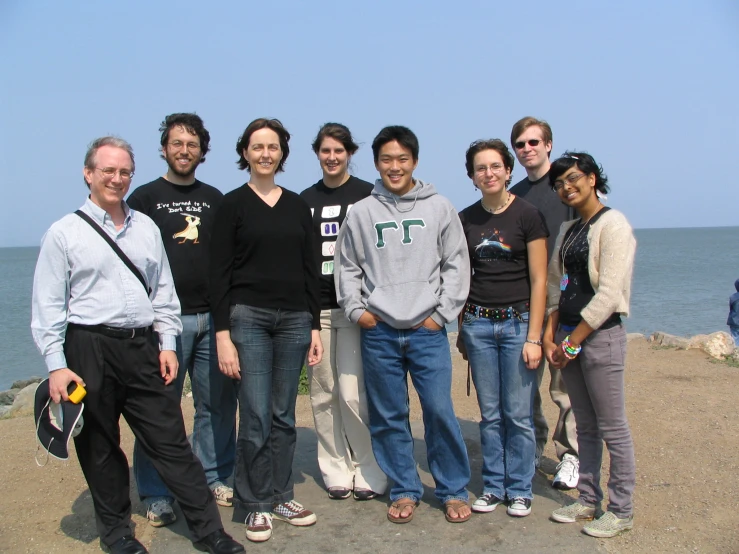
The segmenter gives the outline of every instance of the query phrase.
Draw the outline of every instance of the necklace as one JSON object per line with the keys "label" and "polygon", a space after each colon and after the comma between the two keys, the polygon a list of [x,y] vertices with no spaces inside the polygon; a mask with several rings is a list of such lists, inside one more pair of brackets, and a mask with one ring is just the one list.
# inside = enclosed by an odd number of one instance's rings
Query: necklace
{"label": "necklace", "polygon": [[[601,210],[602,206],[584,222],[579,230],[564,243],[561,249],[561,269],[562,277],[560,283],[560,290],[565,291],[569,282],[569,278],[568,274],[565,270],[565,258],[567,253],[577,238],[585,228],[587,228],[589,223]],[[580,219],[581,223],[582,219]]]}
{"label": "necklace", "polygon": [[506,201],[501,205],[495,208],[489,208],[489,207],[485,205],[484,201],[481,199],[481,206],[482,204],[483,209],[489,213],[494,214],[502,209],[507,206],[513,196],[510,192],[508,192]]}

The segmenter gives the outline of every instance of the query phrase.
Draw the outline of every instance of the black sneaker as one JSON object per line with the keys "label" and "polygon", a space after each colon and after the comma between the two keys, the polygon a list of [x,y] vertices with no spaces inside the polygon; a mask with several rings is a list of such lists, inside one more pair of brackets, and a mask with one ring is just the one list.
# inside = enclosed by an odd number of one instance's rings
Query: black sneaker
{"label": "black sneaker", "polygon": [[531,512],[531,499],[519,497],[517,497],[510,500],[507,510],[507,514],[511,516],[518,517],[523,517],[528,516]]}
{"label": "black sneaker", "polygon": [[472,511],[480,513],[488,513],[494,511],[497,506],[504,501],[491,493],[483,495],[475,500],[471,507]]}
{"label": "black sneaker", "polygon": [[353,493],[353,498],[358,501],[365,501],[370,500],[376,498],[381,495],[369,489],[355,489]]}
{"label": "black sneaker", "polygon": [[341,487],[329,487],[328,490],[328,495],[330,499],[337,500],[341,500],[349,498],[352,494],[352,491],[349,489]]}

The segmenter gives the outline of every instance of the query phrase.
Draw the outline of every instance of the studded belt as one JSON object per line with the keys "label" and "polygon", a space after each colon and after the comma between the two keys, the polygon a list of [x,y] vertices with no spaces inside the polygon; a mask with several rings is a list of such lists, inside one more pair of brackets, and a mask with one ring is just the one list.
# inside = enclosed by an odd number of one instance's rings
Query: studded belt
{"label": "studded belt", "polygon": [[476,317],[480,317],[495,320],[521,319],[521,314],[529,311],[530,304],[527,302],[503,308],[493,308],[476,305],[469,302],[465,304],[464,312],[472,315]]}

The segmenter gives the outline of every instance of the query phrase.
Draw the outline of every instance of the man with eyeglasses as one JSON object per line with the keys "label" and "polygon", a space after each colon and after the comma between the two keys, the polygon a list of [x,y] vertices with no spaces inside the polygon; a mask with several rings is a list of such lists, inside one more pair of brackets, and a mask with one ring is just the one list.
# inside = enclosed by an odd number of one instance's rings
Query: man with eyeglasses
{"label": "man with eyeglasses", "polygon": [[129,485],[129,465],[120,445],[119,418],[123,416],[174,497],[179,501],[197,550],[221,554],[245,552],[242,546],[224,532],[216,502],[208,487],[203,470],[187,441],[177,388],[171,385],[178,375],[178,361],[175,352],[176,337],[181,331],[180,306],[159,230],[150,218],[129,208],[123,200],[129,188],[134,171],[134,156],[130,144],[114,136],[94,140],[86,153],[83,174],[90,193],[82,208],[53,224],[43,238],[34,276],[31,331],[49,371],[49,392],[53,402],[69,401],[68,387],[74,383],[85,387],[83,427],[75,442],[77,456],[92,495],[100,542],[115,554],[143,554],[148,550],[132,536]]}
{"label": "man with eyeglasses", "polygon": [[[181,396],[185,374],[190,374],[195,412],[192,440],[193,450],[203,465],[208,483],[219,505],[232,507],[233,489],[228,484],[232,476],[235,458],[235,420],[237,404],[237,382],[219,372],[215,347],[215,339],[209,311],[208,278],[211,233],[215,215],[224,195],[219,190],[196,179],[195,172],[209,151],[210,136],[200,117],[193,113],[176,113],[166,116],[160,127],[161,156],[167,163],[167,172],[164,176],[137,188],[128,198],[128,206],[150,217],[160,229],[181,304],[183,330],[177,341],[177,353],[180,369],[175,386]],[[137,440],[134,446],[134,473],[140,497],[147,507],[147,519],[151,525],[157,527],[171,524],[176,518],[172,506],[173,499]]]}
{"label": "man with eyeglasses", "polygon": [[[527,200],[540,210],[545,219],[547,227],[551,232],[547,244],[549,259],[552,257],[555,240],[562,222],[575,218],[572,209],[562,203],[557,194],[552,190],[549,180],[550,158],[552,147],[552,130],[547,122],[533,117],[525,117],[514,124],[511,134],[511,143],[518,161],[527,172],[527,176],[509,189],[512,193]],[[552,484],[555,489],[568,490],[576,487],[579,477],[579,459],[574,416],[567,391],[559,369],[550,368],[550,396],[560,410],[558,419],[553,435],[553,440],[559,462]],[[537,386],[534,404],[534,419],[537,448],[536,453],[536,465],[539,466],[540,459],[548,437],[549,428],[543,412],[541,394]],[[547,361],[543,356],[538,369],[538,384],[540,387]]]}

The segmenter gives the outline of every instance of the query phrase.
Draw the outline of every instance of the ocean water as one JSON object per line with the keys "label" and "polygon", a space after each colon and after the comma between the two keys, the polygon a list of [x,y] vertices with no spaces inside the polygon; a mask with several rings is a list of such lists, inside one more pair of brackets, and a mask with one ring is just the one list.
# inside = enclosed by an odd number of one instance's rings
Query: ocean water
{"label": "ocean water", "polygon": [[[727,330],[728,298],[735,290],[733,284],[739,277],[739,227],[636,230],[636,236],[638,243],[631,302],[631,315],[626,321],[628,331],[648,334],[658,330],[683,336]],[[45,374],[43,360],[34,345],[30,331],[30,309],[33,273],[38,252],[36,247],[0,248],[0,360],[0,390],[7,389],[14,380]]]}

